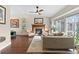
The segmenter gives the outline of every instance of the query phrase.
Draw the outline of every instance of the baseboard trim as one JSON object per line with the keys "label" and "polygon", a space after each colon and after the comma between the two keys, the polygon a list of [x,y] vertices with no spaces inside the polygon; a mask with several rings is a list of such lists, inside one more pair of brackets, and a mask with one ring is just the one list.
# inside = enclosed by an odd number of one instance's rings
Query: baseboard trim
{"label": "baseboard trim", "polygon": [[10,45],[11,45],[11,42],[9,42],[9,43],[4,46],[5,47],[0,48],[0,51]]}

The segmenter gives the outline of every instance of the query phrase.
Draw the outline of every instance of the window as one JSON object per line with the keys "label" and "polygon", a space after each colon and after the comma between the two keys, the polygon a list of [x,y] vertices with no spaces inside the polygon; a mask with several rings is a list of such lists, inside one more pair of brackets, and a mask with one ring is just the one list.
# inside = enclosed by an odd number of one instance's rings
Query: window
{"label": "window", "polygon": [[65,32],[65,20],[56,20],[55,22],[54,20],[55,32]]}
{"label": "window", "polygon": [[67,17],[63,19],[55,20],[54,23],[55,33],[56,31],[59,32],[63,32],[68,36],[74,36],[75,41],[78,42],[77,44],[79,44],[79,18],[79,14],[74,15],[69,17]]}
{"label": "window", "polygon": [[74,23],[74,16],[69,16],[71,17],[67,17],[66,20],[67,24],[66,22],[67,27],[66,25],[67,29],[66,32],[67,30],[67,35],[72,36],[74,36],[74,32],[75,28]]}

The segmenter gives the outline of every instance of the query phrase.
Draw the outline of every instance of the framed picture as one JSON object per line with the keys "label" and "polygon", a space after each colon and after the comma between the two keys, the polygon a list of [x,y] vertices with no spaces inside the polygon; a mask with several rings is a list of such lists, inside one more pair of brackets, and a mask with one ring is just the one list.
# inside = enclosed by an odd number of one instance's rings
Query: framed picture
{"label": "framed picture", "polygon": [[13,28],[19,28],[19,19],[11,19],[10,22],[10,27]]}
{"label": "framed picture", "polygon": [[5,24],[6,22],[6,8],[0,5],[0,24]]}
{"label": "framed picture", "polygon": [[34,23],[37,24],[43,24],[43,18],[34,18]]}

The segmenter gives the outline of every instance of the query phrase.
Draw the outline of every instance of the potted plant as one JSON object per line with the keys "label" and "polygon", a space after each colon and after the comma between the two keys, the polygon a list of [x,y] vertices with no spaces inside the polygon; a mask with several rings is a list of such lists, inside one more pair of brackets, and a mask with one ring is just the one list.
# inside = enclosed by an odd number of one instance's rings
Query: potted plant
{"label": "potted plant", "polygon": [[79,53],[78,49],[79,51],[79,28],[77,28],[76,33],[77,31],[75,38],[76,50],[77,48],[78,53]]}
{"label": "potted plant", "polygon": [[77,32],[75,37],[76,41],[76,44],[79,44],[79,28],[77,28],[76,31]]}
{"label": "potted plant", "polygon": [[75,38],[76,41],[74,42],[77,44],[79,44],[79,34],[77,34]]}

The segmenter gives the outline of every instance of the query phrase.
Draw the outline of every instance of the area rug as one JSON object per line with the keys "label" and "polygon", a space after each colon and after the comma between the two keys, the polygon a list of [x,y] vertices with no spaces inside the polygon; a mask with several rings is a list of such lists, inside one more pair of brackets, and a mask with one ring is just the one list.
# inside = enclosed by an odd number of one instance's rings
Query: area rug
{"label": "area rug", "polygon": [[39,53],[37,54],[42,53],[47,53],[51,54],[49,53],[54,54],[76,54],[78,52],[74,51],[73,53],[73,50],[69,49],[71,50],[43,50],[43,42],[41,36],[34,36],[34,37],[27,51],[27,53]]}
{"label": "area rug", "polygon": [[43,44],[42,45],[42,40],[41,36],[34,36],[34,37],[27,51],[28,52],[42,52],[42,48]]}

